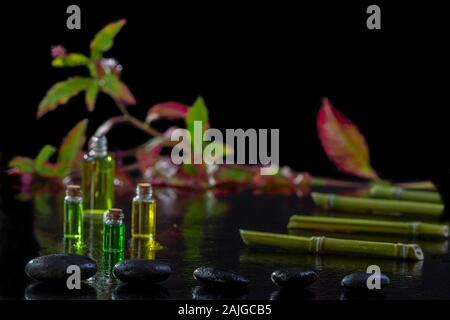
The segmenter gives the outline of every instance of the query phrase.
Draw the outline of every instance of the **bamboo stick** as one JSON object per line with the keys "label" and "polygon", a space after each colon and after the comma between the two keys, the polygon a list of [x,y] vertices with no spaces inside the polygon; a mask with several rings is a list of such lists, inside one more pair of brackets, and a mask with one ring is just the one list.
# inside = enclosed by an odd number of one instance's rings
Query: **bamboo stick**
{"label": "bamboo stick", "polygon": [[369,192],[370,196],[376,198],[393,199],[410,201],[434,203],[441,204],[443,203],[440,195],[438,192],[428,191],[409,190],[404,188],[378,184],[372,187]]}
{"label": "bamboo stick", "polygon": [[[391,242],[395,243],[399,242],[401,243],[407,241],[405,237],[400,235],[389,235],[373,234],[351,233],[332,232],[322,231],[318,231],[302,229],[288,229],[288,234],[299,236],[307,237],[316,236],[322,236],[343,239],[360,240],[364,241],[381,242]],[[413,242],[418,244],[424,252],[436,255],[446,255],[449,251],[449,239],[443,239],[439,240],[435,239],[418,239]]]}
{"label": "bamboo stick", "polygon": [[334,194],[316,193],[312,193],[312,197],[315,204],[324,208],[327,209],[356,212],[364,213],[383,212],[398,212],[402,213],[423,215],[435,217],[439,217],[444,211],[444,205],[440,204],[417,202],[392,200],[363,198],[340,196]]}
{"label": "bamboo stick", "polygon": [[271,233],[245,230],[240,230],[241,237],[244,243],[249,246],[257,246],[268,247],[273,249],[294,250],[298,250],[308,252],[321,254],[328,253],[354,255],[373,256],[397,259],[423,260],[424,257],[421,249],[418,245],[414,244],[391,243],[385,242],[374,242],[354,240],[339,239],[322,237],[305,237],[282,234]]}
{"label": "bamboo stick", "polygon": [[433,224],[418,222],[397,222],[378,220],[354,219],[338,218],[334,217],[312,216],[307,216],[295,215],[290,218],[288,225],[288,229],[301,229],[316,230],[330,232],[348,232],[380,234],[386,234],[401,235],[424,238],[428,237],[441,238],[447,238],[449,235],[449,228],[447,225]]}

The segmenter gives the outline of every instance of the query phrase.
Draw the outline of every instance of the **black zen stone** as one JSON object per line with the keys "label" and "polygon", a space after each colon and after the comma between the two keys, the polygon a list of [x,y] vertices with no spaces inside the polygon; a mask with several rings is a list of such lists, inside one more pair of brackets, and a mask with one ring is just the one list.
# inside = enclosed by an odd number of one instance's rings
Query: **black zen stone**
{"label": "black zen stone", "polygon": [[61,254],[54,254],[38,257],[33,259],[28,262],[25,268],[26,274],[32,279],[43,282],[52,283],[65,281],[72,273],[67,273],[68,266],[74,265],[79,266],[81,273],[81,280],[87,279],[93,276],[97,271],[97,267],[96,262],[88,257],[74,254],[67,254],[63,253]]}
{"label": "black zen stone", "polygon": [[303,288],[312,284],[318,279],[317,273],[311,270],[289,269],[278,270],[274,271],[271,275],[271,279],[274,283],[283,288]]}
{"label": "black zen stone", "polygon": [[[369,290],[367,283],[368,278],[374,274],[362,272],[357,272],[348,275],[343,278],[341,282],[342,286],[348,289],[357,290]],[[380,274],[380,289],[384,288],[389,285],[390,281],[389,277],[383,274]],[[377,289],[373,289],[374,291]]]}
{"label": "black zen stone", "polygon": [[236,273],[210,267],[200,267],[193,271],[193,276],[196,280],[209,287],[224,289],[233,289],[244,288],[249,285],[249,280],[245,277]]}
{"label": "black zen stone", "polygon": [[118,279],[122,281],[127,283],[134,284],[145,283],[145,284],[161,282],[167,279],[171,274],[171,270],[170,266],[166,263],[158,261],[154,261],[141,259],[130,259],[118,263],[114,266],[113,271],[113,275]]}

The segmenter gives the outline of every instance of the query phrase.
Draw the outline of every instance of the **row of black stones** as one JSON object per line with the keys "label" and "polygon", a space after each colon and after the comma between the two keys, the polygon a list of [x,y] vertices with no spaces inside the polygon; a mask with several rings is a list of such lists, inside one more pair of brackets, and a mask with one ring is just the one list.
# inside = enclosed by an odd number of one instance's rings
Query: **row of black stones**
{"label": "row of black stones", "polygon": [[[28,262],[25,269],[26,274],[32,279],[38,281],[48,283],[57,283],[65,281],[68,276],[67,271],[67,267],[71,265],[76,265],[80,267],[81,275],[81,280],[85,280],[95,275],[97,271],[97,266],[95,261],[85,256],[70,254],[54,254],[35,258]],[[158,283],[168,279],[171,274],[171,268],[167,263],[160,261],[156,261],[134,259],[122,261],[116,264],[113,269],[113,273],[116,278],[121,281],[133,285]],[[193,277],[202,284],[207,287],[218,289],[242,289],[247,287],[250,281],[245,277],[237,273],[210,267],[200,267],[193,271]],[[293,269],[283,269],[274,271],[271,275],[271,280],[277,285],[282,288],[288,289],[293,288],[304,288],[314,283],[318,278],[317,272],[311,270]],[[363,290],[368,289],[367,281],[370,274],[362,272],[358,272],[345,276],[341,281],[342,286],[349,289],[356,289]],[[382,274],[380,277],[380,282],[381,288],[386,287],[390,281],[388,277]]]}

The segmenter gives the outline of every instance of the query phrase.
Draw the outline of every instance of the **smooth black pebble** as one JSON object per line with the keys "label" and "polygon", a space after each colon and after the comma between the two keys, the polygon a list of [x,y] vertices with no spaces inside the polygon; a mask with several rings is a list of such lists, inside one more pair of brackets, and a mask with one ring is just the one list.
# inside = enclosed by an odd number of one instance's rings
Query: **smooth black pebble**
{"label": "smooth black pebble", "polygon": [[97,267],[96,262],[88,257],[79,255],[62,253],[63,254],[54,254],[38,257],[33,259],[28,262],[25,268],[26,274],[32,279],[43,282],[51,283],[67,281],[65,280],[72,274],[67,272],[67,268],[72,265],[76,265],[80,268],[81,274],[81,280],[87,279],[93,276],[97,271]]}
{"label": "smooth black pebble", "polygon": [[289,269],[278,270],[274,271],[271,275],[271,279],[274,283],[283,288],[303,288],[312,284],[318,279],[317,273],[311,270]]}
{"label": "smooth black pebble", "polygon": [[[347,275],[343,278],[341,282],[342,286],[348,289],[355,290],[369,290],[368,286],[367,285],[367,279],[373,274],[362,272],[358,272]],[[389,277],[383,274],[380,274],[380,285],[381,289],[384,288],[389,285],[390,281]]]}
{"label": "smooth black pebble", "polygon": [[200,267],[193,271],[193,277],[198,281],[204,284],[205,286],[223,289],[235,289],[244,288],[249,285],[249,280],[245,277],[236,273],[215,268],[211,267]]}
{"label": "smooth black pebble", "polygon": [[167,279],[171,274],[171,270],[170,266],[166,263],[159,261],[155,261],[140,259],[131,259],[129,260],[121,261],[114,266],[113,271],[113,275],[119,280],[127,283],[134,284],[143,284],[156,283],[161,282]]}

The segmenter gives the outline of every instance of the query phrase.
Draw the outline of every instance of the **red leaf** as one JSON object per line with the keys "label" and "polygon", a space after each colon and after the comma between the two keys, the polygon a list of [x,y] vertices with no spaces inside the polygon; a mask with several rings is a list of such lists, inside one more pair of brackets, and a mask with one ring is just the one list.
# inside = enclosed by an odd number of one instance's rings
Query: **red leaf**
{"label": "red leaf", "polygon": [[143,175],[150,176],[152,167],[158,159],[162,148],[165,137],[155,137],[150,140],[145,146],[141,148],[136,152],[136,156],[139,168]]}
{"label": "red leaf", "polygon": [[169,120],[184,119],[186,116],[190,106],[177,102],[164,102],[155,105],[151,107],[148,111],[146,121],[151,122],[160,118]]}
{"label": "red leaf", "polygon": [[360,177],[375,180],[380,180],[370,163],[368,146],[364,137],[353,123],[339,111],[333,107],[328,99],[324,97],[317,119],[318,134],[322,145],[328,157],[336,166],[340,171]]}

